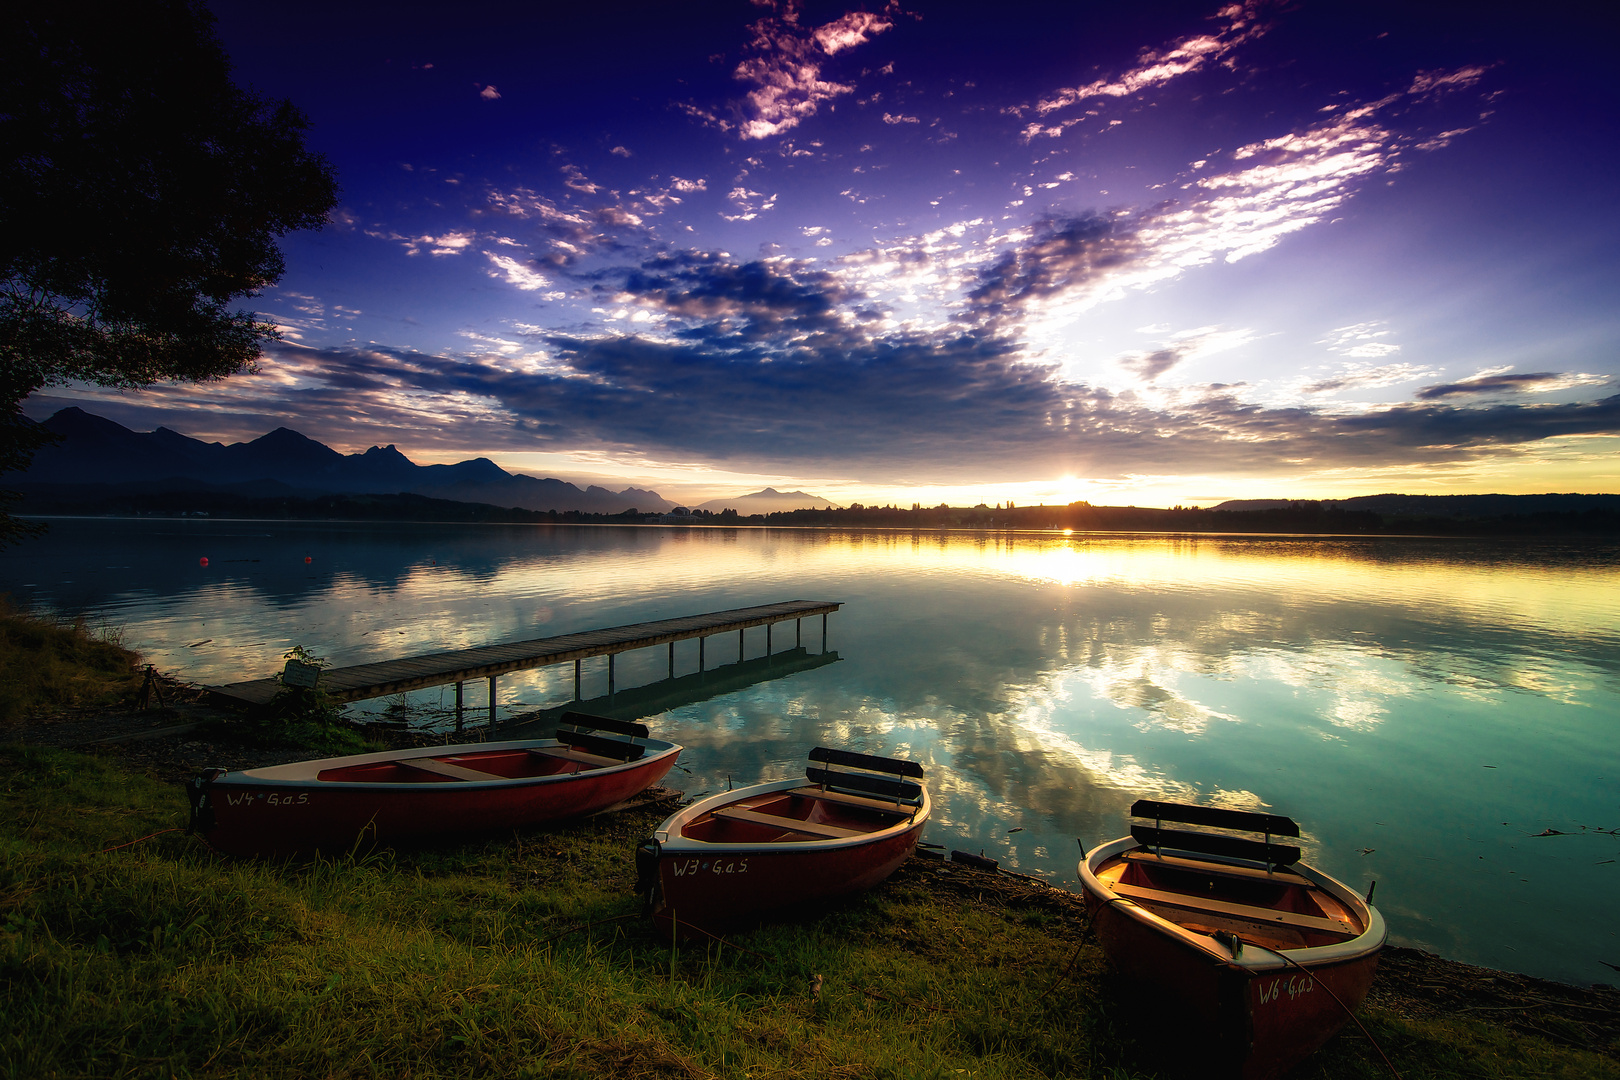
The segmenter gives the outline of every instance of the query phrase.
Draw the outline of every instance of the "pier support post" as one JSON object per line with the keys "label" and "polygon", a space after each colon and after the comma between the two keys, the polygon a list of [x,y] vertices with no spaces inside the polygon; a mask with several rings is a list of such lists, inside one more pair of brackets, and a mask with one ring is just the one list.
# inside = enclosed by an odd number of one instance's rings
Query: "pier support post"
{"label": "pier support post", "polygon": [[615,690],[615,662],[616,654],[609,653],[608,658],[608,695],[610,699],[614,696]]}
{"label": "pier support post", "polygon": [[772,624],[766,623],[766,658],[768,662],[772,654]]}
{"label": "pier support post", "polygon": [[497,682],[498,676],[488,676],[488,727],[493,730],[496,725],[497,699]]}
{"label": "pier support post", "polygon": [[705,669],[705,655],[706,637],[699,636],[699,673],[702,674]]}
{"label": "pier support post", "polygon": [[464,683],[460,681],[456,681],[455,688],[456,730],[459,732],[463,730],[464,722],[463,703]]}
{"label": "pier support post", "polygon": [[738,661],[740,663],[744,660],[745,628],[739,628]]}
{"label": "pier support post", "polygon": [[821,651],[824,655],[827,649],[827,613],[822,613],[822,640]]}
{"label": "pier support post", "polygon": [[577,703],[581,698],[581,670],[582,660],[576,658],[574,666],[574,699]]}
{"label": "pier support post", "polygon": [[802,647],[802,617],[795,619],[795,648]]}
{"label": "pier support post", "polygon": [[675,641],[670,641],[668,648],[668,678],[673,679],[674,675]]}

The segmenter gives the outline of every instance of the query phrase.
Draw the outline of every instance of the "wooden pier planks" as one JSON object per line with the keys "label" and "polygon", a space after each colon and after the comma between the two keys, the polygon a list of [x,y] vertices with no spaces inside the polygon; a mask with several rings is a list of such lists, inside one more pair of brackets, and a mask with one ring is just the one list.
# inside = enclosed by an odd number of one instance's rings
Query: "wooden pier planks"
{"label": "wooden pier planks", "polygon": [[[809,616],[830,614],[842,607],[840,602],[795,600],[719,612],[646,622],[532,640],[430,654],[325,670],[320,677],[320,689],[337,704],[509,673],[535,667],[624,652],[696,637],[705,637]],[[205,697],[222,705],[265,705],[281,686],[275,676],[205,688]]]}

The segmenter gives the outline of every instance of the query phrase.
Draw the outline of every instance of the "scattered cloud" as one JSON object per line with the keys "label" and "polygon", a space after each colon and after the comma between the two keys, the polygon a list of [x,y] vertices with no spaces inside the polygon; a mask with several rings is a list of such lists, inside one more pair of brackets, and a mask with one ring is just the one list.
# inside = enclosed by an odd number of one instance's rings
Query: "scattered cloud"
{"label": "scattered cloud", "polygon": [[853,90],[852,86],[822,77],[824,59],[861,44],[893,27],[891,17],[856,10],[810,31],[799,25],[800,12],[794,0],[782,0],[774,14],[754,24],[751,28],[750,55],[737,66],[733,77],[754,87],[746,95],[747,118],[738,128],[743,139],[763,139],[785,133],[816,113],[826,103]]}
{"label": "scattered cloud", "polygon": [[1489,69],[1491,65],[1474,65],[1452,70],[1439,69],[1420,73],[1407,90],[1407,94],[1418,97],[1470,89],[1479,83]]}
{"label": "scattered cloud", "polygon": [[728,193],[727,197],[736,212],[732,214],[720,214],[724,219],[731,222],[744,221],[752,221],[762,213],[773,209],[778,197],[775,193],[767,197],[759,192],[750,190],[743,186],[738,186]]}
{"label": "scattered cloud", "polygon": [[[1270,26],[1260,18],[1261,4],[1253,0],[1241,3],[1232,3],[1220,9],[1212,19],[1222,24],[1212,32],[1193,35],[1156,50],[1143,50],[1135,66],[1122,73],[1086,84],[1059,90],[1035,104],[1033,111],[1042,117],[1092,99],[1125,97],[1158,86],[1216,63],[1226,62],[1234,50],[1265,33]],[[1031,124],[1024,136],[1061,134],[1063,127],[1052,129],[1040,124]],[[1022,116],[1028,106],[1008,110]]]}
{"label": "scattered cloud", "polygon": [[1403,363],[1377,366],[1355,365],[1346,368],[1340,374],[1310,383],[1301,388],[1303,393],[1312,395],[1325,394],[1348,390],[1370,390],[1411,382],[1437,374],[1434,369],[1417,365]]}
{"label": "scattered cloud", "polygon": [[502,96],[494,85],[484,85],[475,83],[474,86],[479,88],[479,96],[484,100],[491,101],[500,99]]}
{"label": "scattered cloud", "polygon": [[531,291],[543,288],[551,284],[548,278],[538,271],[514,258],[486,251],[485,255],[501,271],[495,275],[522,290]]}
{"label": "scattered cloud", "polygon": [[1400,351],[1400,345],[1386,340],[1392,333],[1385,321],[1370,321],[1337,328],[1330,331],[1316,343],[1325,345],[1331,353],[1357,358],[1381,358]]}
{"label": "scattered cloud", "polygon": [[1428,401],[1454,397],[1479,396],[1507,393],[1546,393],[1586,386],[1600,385],[1609,381],[1609,377],[1591,374],[1546,372],[1518,374],[1504,373],[1501,368],[1468,379],[1421,388],[1415,396],[1419,400]]}
{"label": "scattered cloud", "polygon": [[401,238],[408,254],[415,256],[425,251],[433,256],[443,256],[463,253],[476,239],[475,233],[463,231],[452,231],[436,236],[426,235],[410,238]]}

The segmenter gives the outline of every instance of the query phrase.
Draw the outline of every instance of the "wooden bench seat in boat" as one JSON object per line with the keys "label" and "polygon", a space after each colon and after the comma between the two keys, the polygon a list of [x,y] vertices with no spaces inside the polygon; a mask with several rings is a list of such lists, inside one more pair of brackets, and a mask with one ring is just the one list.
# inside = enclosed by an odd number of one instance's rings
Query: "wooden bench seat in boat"
{"label": "wooden bench seat in boat", "polygon": [[1149,851],[1137,850],[1125,852],[1120,858],[1124,861],[1140,863],[1145,866],[1161,866],[1173,870],[1185,871],[1212,876],[1251,880],[1263,880],[1285,885],[1305,885],[1310,883],[1305,878],[1286,868],[1280,868],[1270,871],[1257,867],[1212,862],[1169,855],[1159,855]]}
{"label": "wooden bench seat in boat", "polygon": [[1115,895],[1150,905],[1163,904],[1189,910],[1271,924],[1333,933],[1353,935],[1358,932],[1348,921],[1222,901],[1169,891],[1115,883],[1108,886]]}
{"label": "wooden bench seat in boat", "polygon": [[916,808],[904,805],[898,805],[891,800],[885,800],[817,787],[795,788],[789,793],[795,796],[836,803],[868,809],[899,817],[909,816]]}
{"label": "wooden bench seat in boat", "polygon": [[510,780],[507,776],[478,770],[428,757],[398,760],[397,764],[411,768],[444,776],[451,779],[466,781]]}
{"label": "wooden bench seat in boat", "polygon": [[864,831],[771,814],[736,806],[724,806],[711,811],[711,817],[752,823],[824,838],[843,838],[866,835]]}
{"label": "wooden bench seat in boat", "polygon": [[[555,736],[558,741],[581,751],[622,762],[639,760],[646,753],[646,747],[636,740],[649,738],[649,730],[644,724],[576,712],[566,712],[561,718]],[[600,732],[608,732],[621,738],[610,737]]]}
{"label": "wooden bench seat in boat", "polygon": [[527,752],[532,755],[561,759],[593,767],[605,767],[625,764],[622,759],[592,754],[569,746],[557,747],[530,747]]}

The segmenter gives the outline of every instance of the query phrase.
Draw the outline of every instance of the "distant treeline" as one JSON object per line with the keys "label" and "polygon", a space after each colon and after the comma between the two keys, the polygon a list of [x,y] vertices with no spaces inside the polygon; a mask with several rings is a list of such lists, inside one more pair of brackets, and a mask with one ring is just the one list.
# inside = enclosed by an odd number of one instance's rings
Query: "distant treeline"
{"label": "distant treeline", "polygon": [[[1589,498],[1602,504],[1582,509],[1542,509],[1536,505],[1544,496],[1523,496],[1525,513],[1464,514],[1444,497],[1435,497],[1434,512],[1413,511],[1408,500],[1397,513],[1348,508],[1340,504],[1306,501],[1248,509],[1105,507],[1082,502],[1058,505],[955,508],[947,506],[902,508],[893,506],[803,510],[744,516],[730,510],[713,513],[701,510],[678,514],[642,513],[634,509],[612,515],[575,511],[537,511],[447,500],[411,494],[252,497],[230,492],[107,492],[95,498],[82,489],[65,499],[31,491],[18,511],[33,514],[250,518],[256,519],[446,521],[505,523],[672,524],[926,530],[1052,530],[1148,532],[1571,537],[1620,537],[1620,500],[1599,496]],[[1491,509],[1513,505],[1497,500]]]}
{"label": "distant treeline", "polygon": [[1620,507],[1597,507],[1575,511],[1542,511],[1471,516],[1445,514],[1381,513],[1310,501],[1259,509],[1226,510],[1191,507],[1158,508],[1093,506],[1083,501],[1059,506],[898,508],[853,506],[836,510],[800,510],[743,520],[762,524],[913,529],[1010,529],[1219,533],[1392,534],[1499,536],[1620,536]]}

